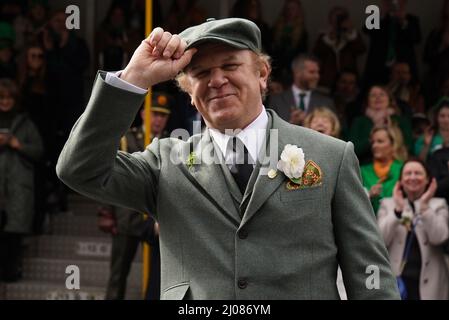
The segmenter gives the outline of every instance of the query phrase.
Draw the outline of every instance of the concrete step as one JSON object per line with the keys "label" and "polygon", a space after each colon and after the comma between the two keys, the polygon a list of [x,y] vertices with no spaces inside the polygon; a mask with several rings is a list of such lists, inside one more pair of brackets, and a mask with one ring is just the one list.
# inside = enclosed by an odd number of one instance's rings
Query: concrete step
{"label": "concrete step", "polygon": [[[3,285],[4,293],[3,299],[8,300],[103,300],[105,296],[105,288],[98,286],[91,286],[81,287],[80,290],[70,290],[66,289],[64,284],[37,281],[33,281],[21,281],[16,283],[6,284]],[[130,300],[141,300],[141,293],[139,288],[131,288],[127,290],[125,299]]]}
{"label": "concrete step", "polygon": [[[42,235],[44,236],[34,237],[28,241],[29,243],[26,253],[26,257],[56,258],[61,259],[65,259],[103,261],[109,261],[111,256],[111,251],[112,241],[111,236],[105,235],[105,237],[94,237],[72,236],[50,235]],[[138,248],[134,262],[135,261],[142,261],[142,249]]]}
{"label": "concrete step", "polygon": [[100,237],[104,237],[108,235],[101,231],[97,228],[97,216],[95,215],[85,216],[75,215],[67,213],[62,213],[54,216],[51,221],[51,233],[55,235],[64,235],[81,236]]}
{"label": "concrete step", "polygon": [[110,237],[92,237],[72,236],[50,235],[42,235],[44,236],[34,237],[30,243],[25,253],[27,257],[55,258],[84,260],[104,260],[109,261],[111,252],[111,244],[112,242]]}
{"label": "concrete step", "polygon": [[[81,288],[85,287],[96,286],[106,287],[109,275],[109,261],[88,261],[69,259],[28,258],[24,259],[23,274],[23,280],[55,283],[63,287],[67,278],[72,274],[69,270],[67,274],[66,272],[67,267],[72,266],[78,267],[79,271],[79,276]],[[128,287],[135,287],[140,288],[142,276],[142,264],[134,261],[128,279]]]}

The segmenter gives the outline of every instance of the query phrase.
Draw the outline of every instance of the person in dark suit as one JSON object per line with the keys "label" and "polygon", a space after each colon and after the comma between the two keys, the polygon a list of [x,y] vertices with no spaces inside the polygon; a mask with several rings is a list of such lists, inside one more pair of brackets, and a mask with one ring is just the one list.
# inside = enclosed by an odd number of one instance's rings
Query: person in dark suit
{"label": "person in dark suit", "polygon": [[279,94],[271,96],[268,101],[268,107],[272,108],[281,118],[293,124],[302,125],[307,114],[317,107],[327,107],[334,111],[334,103],[332,99],[316,90],[320,77],[320,69],[319,62],[315,57],[308,55],[299,55],[292,61],[293,82],[292,86],[287,90]]}
{"label": "person in dark suit", "polygon": [[[388,254],[379,232],[369,200],[361,184],[360,172],[352,144],[283,121],[273,110],[266,110],[262,103],[271,69],[269,58],[261,50],[261,36],[259,28],[249,20],[237,18],[213,19],[185,30],[177,36],[157,27],[135,52],[127,67],[120,74],[99,72],[90,101],[84,113],[74,127],[61,155],[56,169],[59,177],[69,186],[83,194],[105,202],[152,214],[158,223],[161,259],[161,299],[340,299],[336,284],[338,264],[341,268],[348,299],[399,299],[397,285],[388,260]],[[127,154],[117,150],[121,135],[129,128],[149,88],[154,85],[175,78],[204,118],[207,129],[185,140],[175,139],[156,139],[142,152]]]}

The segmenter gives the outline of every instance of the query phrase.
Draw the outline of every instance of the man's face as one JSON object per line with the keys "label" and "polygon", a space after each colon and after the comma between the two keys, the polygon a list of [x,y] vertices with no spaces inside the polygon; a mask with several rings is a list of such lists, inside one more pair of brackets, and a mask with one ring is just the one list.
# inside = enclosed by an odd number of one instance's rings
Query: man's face
{"label": "man's face", "polygon": [[404,85],[409,83],[411,79],[411,73],[409,65],[405,63],[399,63],[394,66],[392,73],[392,80],[399,83],[404,84]]}
{"label": "man's face", "polygon": [[227,129],[243,129],[253,121],[262,111],[262,100],[261,91],[267,87],[268,70],[267,66],[258,67],[256,54],[249,50],[240,50],[221,44],[207,44],[200,47],[198,51],[194,56],[186,71],[189,87],[189,92],[192,102],[201,114],[209,127],[223,131]]}
{"label": "man's face", "polygon": [[320,71],[319,66],[316,62],[310,61],[305,61],[303,68],[299,68],[299,67],[294,70],[294,81],[296,85],[301,89],[306,90],[314,90],[317,86],[320,79]]}
{"label": "man's face", "polygon": [[1,94],[0,92],[0,112],[8,112],[13,108],[15,100],[14,99],[12,95],[6,92],[2,92]]}
{"label": "man's face", "polygon": [[154,112],[153,110],[151,117],[151,129],[152,133],[156,136],[162,133],[165,129],[169,116],[168,114],[159,112]]}
{"label": "man's face", "polygon": [[54,32],[61,34],[66,31],[66,26],[65,24],[66,20],[66,16],[63,12],[59,12],[52,17],[50,21],[50,25]]}
{"label": "man's face", "polygon": [[357,81],[355,74],[349,73],[345,73],[343,74],[342,74],[337,83],[337,92],[344,95],[345,96],[350,96],[356,93]]}

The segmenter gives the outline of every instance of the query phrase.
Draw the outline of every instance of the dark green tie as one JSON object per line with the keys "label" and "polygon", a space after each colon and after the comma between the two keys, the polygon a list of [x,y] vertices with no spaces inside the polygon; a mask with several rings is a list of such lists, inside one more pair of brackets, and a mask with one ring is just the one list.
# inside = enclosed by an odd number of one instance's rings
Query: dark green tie
{"label": "dark green tie", "polygon": [[232,149],[235,154],[234,160],[230,170],[232,175],[240,190],[243,196],[247,185],[253,170],[253,165],[250,161],[250,157],[247,149],[241,140],[237,137],[233,137],[231,141],[232,145]]}
{"label": "dark green tie", "polygon": [[305,98],[306,94],[304,93],[300,93],[299,96],[299,109],[302,109],[300,110],[305,111]]}

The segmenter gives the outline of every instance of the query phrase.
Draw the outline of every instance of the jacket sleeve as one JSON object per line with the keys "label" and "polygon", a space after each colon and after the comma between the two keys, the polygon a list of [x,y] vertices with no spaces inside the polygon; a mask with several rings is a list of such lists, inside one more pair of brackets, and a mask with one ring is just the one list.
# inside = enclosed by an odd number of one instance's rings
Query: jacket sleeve
{"label": "jacket sleeve", "polygon": [[[332,207],[332,211],[336,242],[339,249],[338,260],[341,268],[348,299],[399,299],[396,281],[392,273],[387,251],[379,231],[371,204],[362,186],[360,174],[359,164],[354,152],[352,143],[347,143],[340,164]],[[377,277],[379,287],[372,288],[369,284],[375,283]]]}
{"label": "jacket sleeve", "polygon": [[67,185],[78,192],[101,202],[124,207],[141,212],[156,212],[155,203],[160,163],[159,150],[159,142],[156,138],[151,145],[143,152],[129,154],[118,151],[121,138],[129,128],[144,99],[144,95],[140,95],[110,86],[104,80],[104,73],[100,72],[95,82],[90,100],[85,111],[75,124],[58,160],[56,168],[58,177]]}
{"label": "jacket sleeve", "polygon": [[426,234],[429,240],[430,244],[435,245],[440,245],[449,238],[449,226],[448,221],[449,217],[448,210],[448,205],[444,199],[433,199],[425,210],[422,210],[419,203],[416,204],[417,213],[421,215],[422,227]]}

